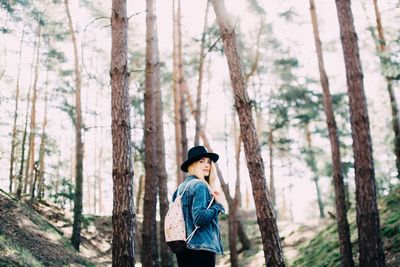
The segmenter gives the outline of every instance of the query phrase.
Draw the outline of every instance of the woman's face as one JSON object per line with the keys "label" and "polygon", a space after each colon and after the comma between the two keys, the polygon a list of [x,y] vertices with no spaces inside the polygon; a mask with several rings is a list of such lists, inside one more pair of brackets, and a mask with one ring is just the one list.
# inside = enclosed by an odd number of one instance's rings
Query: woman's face
{"label": "woman's face", "polygon": [[201,158],[199,161],[201,168],[205,177],[210,175],[211,166],[211,162],[210,158],[209,158],[203,157],[205,158]]}

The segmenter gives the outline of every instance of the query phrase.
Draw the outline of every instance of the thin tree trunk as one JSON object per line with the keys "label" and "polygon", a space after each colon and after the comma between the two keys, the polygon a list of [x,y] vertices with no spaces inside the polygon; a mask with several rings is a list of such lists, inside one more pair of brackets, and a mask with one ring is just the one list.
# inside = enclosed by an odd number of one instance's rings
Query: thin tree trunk
{"label": "thin tree trunk", "polygon": [[97,157],[98,143],[98,128],[97,130],[98,123],[97,118],[98,114],[97,113],[98,101],[98,97],[99,91],[96,91],[95,103],[94,120],[95,137],[94,140],[94,153],[93,151],[94,159],[94,164],[93,162],[94,167],[93,182],[94,182],[93,187],[93,214],[95,214],[96,216],[97,202],[96,196],[98,184],[98,177],[100,173],[98,170],[99,163],[98,162],[99,158]]}
{"label": "thin tree trunk", "polygon": [[29,146],[28,152],[27,163],[25,171],[25,178],[26,180],[24,189],[24,193],[26,192],[28,183],[31,191],[32,191],[33,181],[34,166],[35,162],[34,158],[35,152],[35,147],[36,125],[36,112],[37,90],[37,84],[39,73],[39,68],[40,58],[39,60],[41,41],[41,26],[38,21],[37,35],[36,60],[35,68],[34,73],[33,92],[32,99],[32,103],[30,123],[30,130],[28,142]]}
{"label": "thin tree trunk", "polygon": [[240,192],[240,161],[241,139],[241,135],[236,136],[236,122],[235,125],[234,129],[235,139],[235,163],[236,167],[235,168],[236,172],[235,195],[233,199],[232,198],[232,203],[229,207],[229,239],[230,257],[231,267],[238,267],[238,259],[237,240],[238,224],[237,211],[239,206]]}
{"label": "thin tree trunk", "polygon": [[[27,100],[27,104],[25,117],[25,121],[21,148],[21,160],[19,172],[17,178],[18,185],[17,186],[16,195],[17,199],[21,199],[21,194],[26,191],[26,181],[23,177],[23,173],[25,160],[25,150],[27,134],[28,121],[29,113],[30,101],[31,91],[32,87],[32,83],[29,87],[28,91]],[[32,66],[31,71],[31,78],[35,59],[36,48],[38,44],[35,41],[33,52],[34,50],[32,57],[33,58],[31,66]]]}
{"label": "thin tree trunk", "polygon": [[260,49],[261,36],[263,32],[265,26],[264,21],[265,23],[265,18],[261,18],[263,19],[260,19],[260,27],[257,33],[257,37],[255,47],[255,54],[254,59],[251,65],[249,72],[244,75],[245,87],[246,88],[247,88],[248,82],[252,76],[253,76],[256,71],[258,67],[258,64],[260,60],[261,55],[260,54]]}
{"label": "thin tree trunk", "polygon": [[276,196],[274,182],[274,175],[273,156],[274,158],[273,149],[274,140],[273,135],[273,130],[270,123],[270,128],[268,134],[268,138],[269,158],[269,169],[270,179],[269,191],[271,196],[271,200],[273,207],[276,207]]}
{"label": "thin tree trunk", "polygon": [[172,0],[173,25],[173,83],[174,105],[174,115],[175,135],[176,155],[177,177],[177,186],[182,182],[184,178],[184,174],[180,168],[180,164],[184,161],[182,144],[181,142],[182,138],[181,119],[180,104],[181,106],[181,92],[179,80],[181,79],[179,69],[179,29],[179,16],[180,14],[175,6],[175,2],[180,0]]}
{"label": "thin tree trunk", "polygon": [[181,15],[181,0],[178,0],[177,20],[177,24],[178,28],[177,27],[178,34],[177,38],[178,44],[177,43],[178,53],[177,57],[178,61],[178,65],[179,79],[178,81],[180,98],[179,110],[180,114],[180,122],[181,126],[180,127],[182,134],[181,133],[182,155],[182,159],[186,161],[186,154],[188,150],[188,144],[186,126],[186,111],[185,98],[183,92],[183,87],[186,83],[186,81],[183,68],[184,62],[183,63],[182,44],[181,21],[182,16]]}
{"label": "thin tree trunk", "polygon": [[[392,125],[395,137],[394,140],[394,150],[396,158],[397,178],[400,179],[400,121],[398,104],[395,95],[393,88],[393,83],[389,77],[385,77],[387,84],[387,88],[389,95],[391,107],[392,117]],[[386,41],[384,36],[384,32],[381,20],[381,17],[377,0],[373,0],[376,19],[378,35],[379,36],[377,48],[382,67],[384,63],[387,59],[384,54],[387,50]]]}
{"label": "thin tree trunk", "polygon": [[143,214],[143,208],[142,210],[143,204],[142,205],[143,200],[144,187],[145,179],[144,174],[139,177],[138,189],[136,199],[136,213],[139,214]]}
{"label": "thin tree trunk", "polygon": [[196,109],[195,122],[195,131],[194,146],[198,146],[199,144],[200,135],[201,123],[201,103],[202,85],[204,64],[204,60],[205,54],[204,55],[205,45],[205,40],[207,28],[207,23],[209,7],[209,0],[207,0],[206,10],[205,12],[204,19],[204,23],[201,41],[200,55],[199,62],[199,73],[197,87]]}
{"label": "thin tree trunk", "polygon": [[145,109],[145,130],[144,134],[145,154],[145,175],[146,173],[143,212],[143,222],[141,256],[141,262],[143,266],[159,266],[157,236],[157,224],[156,220],[157,206],[157,197],[159,186],[159,181],[160,169],[158,161],[162,155],[158,155],[158,148],[157,131],[161,129],[157,124],[157,91],[160,85],[159,68],[159,63],[156,25],[155,6],[155,0],[146,0],[146,57],[145,80],[145,101],[144,105]]}
{"label": "thin tree trunk", "polygon": [[[235,189],[235,198],[237,198],[237,207],[238,209],[241,205],[242,199],[241,193],[241,189],[240,182],[241,184],[240,173],[240,159],[241,151],[242,139],[240,131],[238,135],[239,136],[235,136],[236,144],[235,159],[236,180]],[[237,129],[237,125],[236,114],[234,109],[232,109],[233,122],[234,122],[235,135],[238,130]]]}
{"label": "thin tree trunk", "polygon": [[[47,139],[46,138],[47,117],[48,96],[47,88],[46,89],[45,95],[44,112],[44,117],[42,127],[41,141],[40,145],[39,154],[39,166],[38,187],[38,199],[42,199],[44,195],[44,177],[45,163],[44,165],[45,159],[45,148]],[[47,86],[47,82],[46,81],[46,86]]]}
{"label": "thin tree trunk", "polygon": [[257,218],[262,238],[265,261],[266,266],[285,266],[285,263],[275,216],[266,184],[263,160],[261,156],[260,146],[258,140],[256,132],[249,99],[245,87],[244,79],[241,67],[240,57],[237,49],[235,32],[233,27],[226,22],[228,18],[223,0],[212,0],[217,19],[221,35],[223,42],[231,78],[231,82],[235,98],[235,106],[238,114],[247,163],[252,185],[254,201],[255,201]]}
{"label": "thin tree trunk", "polygon": [[340,148],[335,117],[332,102],[332,98],[330,93],[329,82],[325,69],[322,47],[319,32],[317,15],[316,13],[314,0],[310,0],[310,9],[315,43],[320,76],[320,80],[323,91],[323,100],[325,113],[331,148],[331,152],[333,172],[333,180],[335,188],[335,201],[337,217],[336,217],[337,221],[341,256],[341,267],[350,267],[354,266],[351,243],[349,224],[348,225],[345,191],[342,169],[341,168],[341,159]]}
{"label": "thin tree trunk", "polygon": [[350,108],[350,114],[353,142],[354,159],[356,192],[356,204],[359,248],[360,258],[360,266],[366,266],[370,267],[381,266],[385,266],[385,257],[380,232],[379,214],[376,199],[376,188],[372,146],[369,126],[369,122],[366,99],[364,91],[363,79],[363,75],[357,40],[357,35],[355,31],[351,8],[351,4],[349,0],[336,0],[336,4],[338,16],[344,59],[346,70],[346,75]]}
{"label": "thin tree trunk", "polygon": [[319,178],[317,173],[318,171],[316,164],[315,154],[312,146],[311,133],[309,129],[309,124],[307,124],[305,129],[306,133],[306,138],[308,150],[307,157],[308,155],[308,164],[314,176],[313,179],[316,189],[317,201],[319,209],[320,217],[321,218],[325,218],[324,208],[324,204],[323,204],[321,192],[319,184]]}
{"label": "thin tree trunk", "polygon": [[[273,91],[272,89],[270,95],[268,98],[268,142],[269,164],[269,173],[270,179],[269,190],[271,197],[271,201],[273,206],[276,213],[277,219],[280,216],[279,211],[276,207],[276,195],[275,188],[274,183],[275,185],[274,166],[274,149],[275,145],[274,132],[275,130],[272,122],[271,105]],[[283,194],[282,196],[284,200],[285,199],[285,195]],[[282,206],[285,207],[285,205]]]}
{"label": "thin tree trunk", "polygon": [[112,0],[112,12],[111,16],[112,38],[111,65],[110,71],[112,92],[111,100],[112,130],[113,160],[113,210],[112,214],[113,230],[112,253],[112,266],[116,267],[135,266],[135,247],[134,242],[135,238],[136,216],[134,205],[134,178],[133,163],[131,158],[132,152],[131,135],[129,89],[129,79],[127,60],[127,34],[128,22],[126,6],[126,0]]}
{"label": "thin tree trunk", "polygon": [[9,178],[10,182],[9,187],[9,191],[11,194],[13,190],[14,176],[14,171],[15,153],[15,149],[17,145],[17,130],[18,108],[19,100],[20,86],[20,82],[19,84],[20,78],[21,68],[22,48],[23,40],[25,32],[25,27],[24,25],[22,32],[20,41],[19,52],[19,56],[18,71],[16,85],[15,107],[13,124],[12,139],[11,145],[10,162]]}
{"label": "thin tree trunk", "polygon": [[[98,197],[99,201],[98,202],[99,210],[99,214],[102,215],[103,211],[103,203],[102,199],[103,193],[102,188],[103,182],[102,184],[103,171],[102,173],[103,159],[103,142],[101,142],[101,144],[98,157],[99,158],[98,160],[99,164],[97,178],[98,176]],[[103,140],[103,131],[101,128],[100,135],[100,140]]]}
{"label": "thin tree trunk", "polygon": [[74,213],[73,230],[71,238],[71,242],[75,249],[79,251],[81,236],[82,207],[83,173],[83,147],[84,145],[82,141],[82,122],[81,99],[81,78],[79,62],[78,55],[77,42],[74,29],[72,20],[69,8],[68,0],[64,0],[67,15],[68,19],[68,26],[70,35],[73,47],[74,55],[74,64],[75,86],[75,156],[76,160],[75,165],[75,183],[74,206]]}

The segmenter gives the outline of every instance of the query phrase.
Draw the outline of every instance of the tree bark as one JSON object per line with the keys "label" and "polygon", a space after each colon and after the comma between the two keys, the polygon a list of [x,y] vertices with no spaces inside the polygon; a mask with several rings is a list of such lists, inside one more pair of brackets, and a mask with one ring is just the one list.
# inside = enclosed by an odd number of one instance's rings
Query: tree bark
{"label": "tree bark", "polygon": [[157,28],[156,5],[155,0],[147,0],[147,45],[148,57],[146,61],[149,65],[146,74],[152,82],[150,86],[152,86],[154,91],[155,119],[156,146],[157,164],[156,174],[158,177],[160,217],[159,232],[161,265],[166,267],[173,266],[172,256],[165,240],[164,225],[165,217],[168,211],[169,206],[168,195],[168,189],[167,185],[168,179],[165,163],[165,145],[163,121],[163,110],[161,89],[160,80],[160,64],[159,59],[158,36]]}
{"label": "tree bark", "polygon": [[161,126],[157,125],[157,87],[160,87],[158,47],[157,38],[155,8],[155,0],[146,0],[146,58],[145,81],[145,101],[144,105],[145,109],[145,131],[144,135],[145,153],[145,174],[146,172],[144,199],[143,214],[143,224],[141,262],[143,266],[159,266],[158,252],[156,215],[157,209],[157,197],[159,186],[159,173],[160,169],[158,161],[161,155],[157,154],[158,145],[157,134]]}
{"label": "tree bark", "polygon": [[134,180],[133,163],[131,158],[132,152],[130,116],[129,85],[129,78],[127,60],[127,34],[128,22],[126,6],[126,0],[112,0],[112,11],[111,18],[112,38],[111,67],[110,71],[112,92],[111,101],[112,128],[113,164],[113,210],[112,214],[113,230],[112,253],[112,266],[116,267],[135,266],[135,247],[134,243],[135,237],[136,216],[134,206]]}
{"label": "tree bark", "polygon": [[183,92],[183,87],[186,83],[185,75],[183,68],[184,64],[182,51],[182,47],[181,18],[182,18],[181,13],[181,0],[178,0],[177,23],[178,29],[177,27],[178,34],[177,38],[178,44],[177,43],[178,53],[177,57],[178,61],[178,66],[179,78],[178,83],[179,87],[180,101],[179,107],[180,117],[181,140],[182,148],[182,159],[186,161],[186,156],[188,149],[188,145],[186,125],[186,111],[185,98]]}
{"label": "tree bark", "polygon": [[[41,142],[39,148],[38,164],[35,177],[37,177],[38,188],[37,193],[37,197],[38,199],[42,199],[44,192],[44,168],[45,170],[44,161],[45,154],[46,138],[47,116],[48,93],[48,87],[47,89],[48,81],[48,69],[47,67],[46,82],[44,105],[44,113],[42,125]],[[35,190],[31,190],[31,200],[32,204],[34,202],[35,194]]]}
{"label": "tree bark", "polygon": [[20,81],[21,66],[22,50],[22,48],[23,40],[25,32],[25,26],[22,31],[19,49],[19,56],[18,71],[16,83],[15,109],[14,113],[13,122],[12,140],[11,145],[10,159],[9,180],[10,182],[9,187],[9,191],[11,194],[13,190],[14,176],[14,171],[15,153],[15,149],[17,145],[17,128],[18,110],[20,87],[19,81]]}
{"label": "tree bark", "polygon": [[200,143],[199,144],[200,139],[201,119],[201,104],[202,96],[201,98],[202,90],[203,71],[204,67],[204,61],[205,53],[204,55],[205,45],[205,40],[207,28],[207,23],[209,7],[209,1],[207,0],[206,9],[204,17],[204,22],[201,43],[199,62],[199,73],[197,87],[196,109],[195,122],[195,131],[194,146],[198,146]]}
{"label": "tree bark", "polygon": [[274,208],[275,206],[276,208],[276,196],[274,182],[274,175],[273,156],[274,158],[273,149],[273,141],[274,143],[273,134],[273,130],[271,126],[268,133],[268,138],[269,158],[269,167],[270,181],[269,190],[271,197],[271,202]]}
{"label": "tree bark", "polygon": [[39,151],[39,159],[38,157],[39,165],[38,186],[38,199],[42,199],[44,195],[44,178],[45,160],[44,162],[45,156],[46,137],[47,117],[48,96],[47,87],[46,89],[45,95],[44,112],[44,117],[42,125],[41,141]]}
{"label": "tree bark", "polygon": [[[30,85],[28,90],[27,101],[25,120],[21,148],[21,160],[19,172],[17,178],[17,183],[16,198],[19,199],[21,198],[21,195],[25,186],[25,182],[23,180],[23,174],[25,159],[25,150],[27,134],[28,120],[29,115],[30,99],[32,86]],[[32,71],[34,65],[35,55],[34,55],[36,52],[37,42],[35,42],[33,52],[34,50],[32,57],[33,58],[31,66],[32,66],[31,71]]]}
{"label": "tree bark", "polygon": [[[103,141],[100,146],[100,148],[98,156],[98,160],[99,164],[97,177],[98,181],[98,200],[99,214],[102,215],[103,211],[103,198],[102,200],[103,193],[102,189],[103,185],[103,181],[102,183],[103,177],[102,167],[103,165]],[[103,131],[101,128],[100,140],[103,140]]]}
{"label": "tree bark", "polygon": [[27,161],[25,172],[25,180],[23,192],[26,193],[29,183],[29,188],[31,191],[33,184],[33,176],[35,160],[34,161],[35,149],[36,123],[36,113],[37,91],[37,83],[39,75],[39,65],[40,61],[39,56],[40,56],[41,36],[41,26],[39,21],[36,35],[37,33],[36,39],[37,37],[36,58],[36,62],[34,72],[34,81],[32,87],[33,93],[32,98],[32,102],[30,124],[30,131],[28,141],[29,146],[28,150]]}
{"label": "tree bark", "polygon": [[81,236],[82,207],[83,165],[83,147],[84,145],[82,141],[82,122],[81,99],[81,78],[77,45],[77,41],[75,36],[75,32],[73,26],[72,18],[70,13],[68,0],[64,0],[67,15],[68,19],[68,26],[71,39],[73,47],[74,55],[74,65],[75,87],[75,160],[76,158],[75,167],[75,183],[74,206],[74,214],[73,229],[71,238],[71,242],[75,249],[79,251]]}
{"label": "tree bark", "polygon": [[337,222],[340,247],[341,261],[341,266],[346,267],[353,267],[354,263],[353,259],[349,226],[347,218],[347,213],[345,191],[342,169],[341,168],[341,159],[340,148],[335,117],[332,102],[332,98],[330,93],[329,82],[325,69],[322,47],[319,32],[317,14],[315,8],[314,0],[310,0],[310,10],[317,56],[320,76],[320,80],[323,92],[323,102],[330,142],[333,172],[333,180],[335,188],[335,193],[336,217]]}
{"label": "tree bark", "polygon": [[[400,179],[400,121],[398,104],[395,95],[393,88],[393,82],[389,77],[385,77],[386,79],[390,102],[391,106],[392,118],[392,125],[395,137],[394,138],[394,151],[396,158],[397,178]],[[377,48],[382,67],[384,63],[387,59],[384,54],[387,50],[386,41],[384,36],[384,32],[381,20],[381,17],[377,0],[373,0],[377,26],[378,36],[379,37],[378,42]]]}
{"label": "tree bark", "polygon": [[267,188],[263,162],[255,127],[249,98],[245,89],[244,79],[241,67],[240,57],[237,49],[235,31],[233,27],[229,24],[224,2],[220,0],[212,0],[217,19],[226,55],[233,89],[235,97],[235,107],[238,114],[246,158],[253,191],[253,195],[256,207],[257,218],[262,238],[265,261],[266,266],[285,266],[285,263],[275,216]]}
{"label": "tree bark", "polygon": [[175,133],[176,155],[177,177],[177,186],[183,181],[184,177],[184,173],[180,170],[180,165],[184,160],[184,153],[181,141],[182,140],[181,117],[181,109],[182,95],[180,87],[181,74],[179,70],[179,38],[180,16],[179,4],[177,9],[175,6],[175,2],[180,0],[173,0],[172,12],[173,14],[173,83],[174,105],[174,117]]}
{"label": "tree bark", "polygon": [[356,205],[359,249],[360,257],[360,266],[385,266],[385,262],[382,241],[380,235],[380,231],[379,214],[376,199],[376,188],[372,146],[369,126],[369,122],[366,99],[364,91],[363,78],[361,63],[351,8],[351,4],[349,0],[336,0],[336,4],[338,16],[346,73],[350,110],[351,127],[352,131],[355,174],[356,192]]}
{"label": "tree bark", "polygon": [[321,191],[319,185],[319,181],[318,170],[316,164],[315,154],[312,146],[311,133],[309,129],[309,124],[307,124],[305,129],[306,131],[306,138],[308,150],[307,156],[308,158],[307,162],[314,176],[313,179],[312,179],[315,185],[316,189],[317,200],[320,216],[320,218],[325,218],[324,207],[324,205],[322,199]]}
{"label": "tree bark", "polygon": [[[235,195],[229,208],[229,237],[230,257],[231,267],[238,267],[238,259],[237,240],[238,224],[237,211],[239,207],[240,195],[240,162],[241,140],[241,135],[237,136],[236,133],[236,122],[234,131],[235,137],[235,164],[236,176],[235,191]],[[234,121],[236,121],[234,117]]]}

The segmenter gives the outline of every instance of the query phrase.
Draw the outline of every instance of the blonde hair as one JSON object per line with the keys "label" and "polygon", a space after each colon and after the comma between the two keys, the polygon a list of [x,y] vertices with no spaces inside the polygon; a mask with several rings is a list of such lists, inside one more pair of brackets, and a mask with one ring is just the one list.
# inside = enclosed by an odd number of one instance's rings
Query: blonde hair
{"label": "blonde hair", "polygon": [[188,173],[195,176],[199,179],[203,181],[208,185],[209,189],[214,188],[217,177],[217,173],[215,163],[210,159],[211,160],[211,164],[210,173],[208,177],[208,182],[206,179],[203,172],[202,165],[200,164],[200,160],[196,161],[189,165],[188,169]]}

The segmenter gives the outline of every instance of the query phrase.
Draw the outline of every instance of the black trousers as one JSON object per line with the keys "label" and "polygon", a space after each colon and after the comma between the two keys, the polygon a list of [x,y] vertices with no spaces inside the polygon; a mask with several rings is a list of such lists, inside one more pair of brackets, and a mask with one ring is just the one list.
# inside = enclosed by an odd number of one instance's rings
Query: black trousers
{"label": "black trousers", "polygon": [[213,252],[202,250],[197,250],[187,249],[185,252],[181,253],[177,253],[176,255],[179,267],[215,267],[215,264],[216,254]]}

